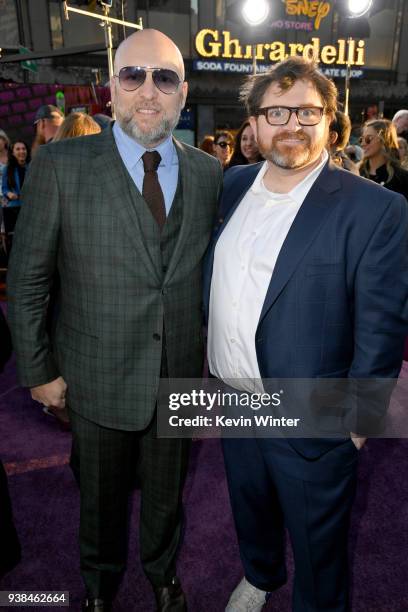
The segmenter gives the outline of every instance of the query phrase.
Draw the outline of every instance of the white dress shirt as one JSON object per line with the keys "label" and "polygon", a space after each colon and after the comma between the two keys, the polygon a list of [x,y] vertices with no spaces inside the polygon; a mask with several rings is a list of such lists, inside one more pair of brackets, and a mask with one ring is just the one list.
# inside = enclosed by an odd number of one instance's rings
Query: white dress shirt
{"label": "white dress shirt", "polygon": [[270,192],[264,185],[263,178],[267,169],[267,161],[263,164],[254,182],[233,214],[217,243],[215,250],[210,299],[208,339],[208,356],[210,372],[236,388],[248,391],[258,390],[255,379],[260,379],[255,343],[255,335],[260,316],[277,258],[291,226],[308,193],[327,161],[328,155],[324,150],[320,164],[287,194]]}

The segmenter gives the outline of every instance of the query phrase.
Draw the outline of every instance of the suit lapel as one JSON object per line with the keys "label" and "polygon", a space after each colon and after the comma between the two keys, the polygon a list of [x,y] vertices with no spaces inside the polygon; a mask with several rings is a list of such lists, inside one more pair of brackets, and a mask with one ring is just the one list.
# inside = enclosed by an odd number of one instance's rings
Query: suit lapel
{"label": "suit lapel", "polygon": [[339,197],[333,194],[340,189],[340,173],[329,162],[323,169],[307,195],[291,227],[279,253],[260,316],[260,322],[274,303],[291,277],[326,220],[327,216],[332,212]]}
{"label": "suit lapel", "polygon": [[[102,132],[98,141],[94,140],[94,149],[95,155],[93,163],[93,169],[99,181],[103,183],[103,189],[104,193],[120,219],[131,243],[149,272],[155,275],[160,282],[161,272],[153,260],[143,240],[143,233],[140,226],[131,189],[132,183],[118,151],[113,135],[111,125]],[[136,197],[142,198],[135,186]]]}
{"label": "suit lapel", "polygon": [[172,277],[176,269],[184,248],[187,239],[189,235],[194,222],[194,210],[200,197],[193,183],[192,176],[192,170],[188,155],[183,146],[183,144],[174,139],[173,140],[178,157],[179,165],[179,183],[181,183],[182,213],[182,220],[179,234],[168,268],[165,278],[165,282]]}

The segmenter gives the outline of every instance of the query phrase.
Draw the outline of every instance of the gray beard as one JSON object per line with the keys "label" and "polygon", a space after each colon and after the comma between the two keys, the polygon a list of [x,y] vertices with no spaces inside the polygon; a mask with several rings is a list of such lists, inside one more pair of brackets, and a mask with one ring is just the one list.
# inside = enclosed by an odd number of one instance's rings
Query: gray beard
{"label": "gray beard", "polygon": [[130,137],[146,148],[149,148],[167,139],[173,131],[177,125],[181,114],[181,104],[180,107],[170,116],[163,118],[161,122],[153,129],[147,132],[140,129],[131,113],[122,113],[120,108],[116,107],[117,121],[124,132]]}

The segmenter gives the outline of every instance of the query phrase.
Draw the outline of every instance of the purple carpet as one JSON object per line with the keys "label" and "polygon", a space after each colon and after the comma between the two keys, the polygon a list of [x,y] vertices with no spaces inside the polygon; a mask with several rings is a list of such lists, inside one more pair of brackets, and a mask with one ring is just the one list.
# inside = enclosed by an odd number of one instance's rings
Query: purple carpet
{"label": "purple carpet", "polygon": [[[23,548],[23,559],[19,566],[0,582],[0,590],[70,591],[70,609],[79,610],[83,589],[79,572],[77,534],[79,496],[67,462],[70,448],[70,434],[60,430],[54,419],[43,414],[39,405],[32,402],[27,391],[17,387],[14,364],[10,363],[0,381],[0,455],[7,468],[16,524]],[[361,452],[358,493],[354,509],[350,542],[352,573],[353,612],[408,612],[408,440],[371,440]],[[188,481],[185,492],[186,532],[180,556],[179,571],[188,599],[190,612],[222,612],[231,591],[242,575],[231,515],[219,442],[214,440],[194,442]],[[154,610],[152,592],[141,570],[138,555],[138,536],[137,532],[139,501],[136,493],[133,500],[128,569],[115,605],[116,611],[147,612]],[[290,612],[290,583],[272,596],[267,610]],[[292,572],[291,554],[288,549],[290,576]]]}

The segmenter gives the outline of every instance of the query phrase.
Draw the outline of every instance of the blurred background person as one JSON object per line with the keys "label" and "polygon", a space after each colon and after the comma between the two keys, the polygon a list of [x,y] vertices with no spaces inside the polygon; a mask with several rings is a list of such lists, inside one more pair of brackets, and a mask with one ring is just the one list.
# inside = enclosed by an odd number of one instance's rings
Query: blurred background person
{"label": "blurred background person", "polygon": [[200,149],[205,152],[213,156],[214,156],[214,137],[210,135],[206,135],[201,142],[199,146]]}
{"label": "blurred background person", "polygon": [[9,251],[11,247],[12,236],[17,219],[21,206],[20,195],[30,160],[30,152],[26,143],[20,140],[18,140],[9,147],[8,154],[8,162],[2,177],[2,190],[5,201],[3,209],[3,219],[5,232]]}
{"label": "blurred background person", "polygon": [[397,136],[401,136],[408,141],[408,109],[402,109],[397,111],[394,116],[392,120],[397,132]]}
{"label": "blurred background person", "polygon": [[233,152],[229,162],[228,167],[232,167],[236,165],[243,165],[255,163],[263,161],[263,158],[259,152],[258,145],[257,145],[253,131],[248,120],[245,120],[237,132],[235,139]]}
{"label": "blurred background person", "polygon": [[400,164],[397,134],[394,124],[390,120],[384,119],[375,119],[365,123],[362,130],[361,143],[364,152],[364,156],[360,168],[360,175],[370,179],[380,184],[389,189],[402,194],[408,200],[408,171],[404,170]]}
{"label": "blurred background person", "polygon": [[357,144],[350,144],[346,146],[344,151],[350,160],[354,163],[358,165],[362,161],[363,155],[363,149]]}
{"label": "blurred background person", "polygon": [[214,137],[214,142],[213,149],[214,155],[219,161],[224,171],[226,169],[230,160],[232,154],[233,148],[233,144],[234,140],[232,134],[226,130],[217,131]]}
{"label": "blurred background person", "polygon": [[36,131],[35,139],[32,148],[32,155],[34,155],[38,147],[52,141],[59,127],[64,119],[64,115],[60,109],[53,105],[49,104],[47,105],[43,105],[38,109],[35,117],[34,124]]}
{"label": "blurred background person", "polygon": [[[0,129],[0,250],[1,258],[6,257],[6,243],[4,230],[3,217],[3,207],[6,202],[3,196],[2,187],[2,177],[5,170],[7,166],[8,160],[8,149],[10,141],[7,135],[4,131]],[[0,259],[0,263],[2,266],[2,259]]]}
{"label": "blurred background person", "polygon": [[59,127],[53,139],[53,142],[76,137],[89,135],[99,133],[101,132],[101,127],[92,117],[84,113],[75,112],[68,115],[63,121]]}
{"label": "blurred background person", "polygon": [[0,186],[1,184],[1,179],[3,171],[7,165],[8,161],[8,150],[10,142],[8,136],[4,131],[0,129]]}
{"label": "blurred background person", "polygon": [[[20,560],[21,556],[21,550],[19,541],[13,520],[10,496],[8,488],[7,476],[2,462],[0,458],[0,562],[0,579],[15,567]],[[1,307],[0,308],[0,375],[6,363],[10,357],[12,349],[9,329]]]}
{"label": "blurred background person", "polygon": [[347,155],[345,151],[346,146],[348,145],[351,131],[351,123],[349,117],[341,111],[336,111],[334,120],[331,123],[329,127],[329,133],[328,150],[332,160],[339,166],[356,174],[359,175],[358,165],[351,160]]}
{"label": "blurred background person", "polygon": [[405,169],[408,170],[408,143],[406,139],[402,137],[398,137],[398,146],[401,166]]}

